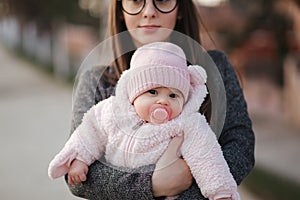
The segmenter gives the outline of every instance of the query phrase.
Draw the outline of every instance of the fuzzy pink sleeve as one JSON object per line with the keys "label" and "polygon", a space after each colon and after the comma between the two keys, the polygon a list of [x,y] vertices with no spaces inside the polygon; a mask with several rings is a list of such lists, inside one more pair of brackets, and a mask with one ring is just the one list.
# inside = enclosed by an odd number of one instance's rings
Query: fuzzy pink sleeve
{"label": "fuzzy pink sleeve", "polygon": [[92,164],[95,160],[100,158],[103,154],[106,142],[106,136],[99,126],[99,122],[101,114],[101,106],[97,104],[97,105],[91,108],[84,116],[82,122],[74,132],[69,139],[63,148],[54,158],[49,164],[48,173],[49,177],[52,179],[60,177],[68,173],[71,163],[75,158],[84,162],[88,165]]}
{"label": "fuzzy pink sleeve", "polygon": [[237,191],[237,185],[233,178],[231,174],[228,166],[225,160],[220,146],[217,140],[215,135],[207,123],[204,116],[198,113],[196,113],[185,119],[184,128],[184,141],[182,145],[181,151],[184,159],[185,159],[191,170],[192,174],[196,181],[203,195],[211,200],[223,197],[230,197],[234,200],[240,200],[239,195]]}

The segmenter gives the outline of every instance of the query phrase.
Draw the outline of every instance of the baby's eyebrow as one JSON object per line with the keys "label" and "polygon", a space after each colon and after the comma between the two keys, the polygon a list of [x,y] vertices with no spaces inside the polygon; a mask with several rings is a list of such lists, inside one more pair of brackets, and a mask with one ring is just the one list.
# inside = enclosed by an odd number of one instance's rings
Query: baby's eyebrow
{"label": "baby's eyebrow", "polygon": [[170,93],[178,94],[182,93],[180,91],[172,90],[171,89]]}

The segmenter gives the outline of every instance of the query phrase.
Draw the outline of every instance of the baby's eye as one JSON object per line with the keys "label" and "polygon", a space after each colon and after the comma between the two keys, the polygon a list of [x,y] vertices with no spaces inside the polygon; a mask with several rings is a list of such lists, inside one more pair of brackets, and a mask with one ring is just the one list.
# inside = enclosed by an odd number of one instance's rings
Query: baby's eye
{"label": "baby's eye", "polygon": [[157,94],[157,91],[153,89],[151,90],[148,91],[148,92],[153,95]]}
{"label": "baby's eye", "polygon": [[173,93],[168,96],[172,98],[177,98],[179,96],[177,94]]}

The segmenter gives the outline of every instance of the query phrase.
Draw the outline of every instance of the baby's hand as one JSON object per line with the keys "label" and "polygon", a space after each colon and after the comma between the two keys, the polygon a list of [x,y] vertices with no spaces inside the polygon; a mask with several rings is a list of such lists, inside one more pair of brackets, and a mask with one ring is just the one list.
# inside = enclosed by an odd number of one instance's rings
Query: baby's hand
{"label": "baby's hand", "polygon": [[69,172],[68,173],[68,183],[72,186],[78,183],[86,181],[87,178],[86,175],[88,171],[88,165],[85,163],[79,160],[75,159],[76,160],[72,161]]}

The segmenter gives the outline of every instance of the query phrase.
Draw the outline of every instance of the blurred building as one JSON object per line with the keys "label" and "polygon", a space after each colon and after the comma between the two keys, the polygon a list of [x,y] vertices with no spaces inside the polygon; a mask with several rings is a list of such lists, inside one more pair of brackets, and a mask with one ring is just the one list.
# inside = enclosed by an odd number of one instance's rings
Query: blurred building
{"label": "blurred building", "polygon": [[290,4],[285,1],[277,1],[276,4],[269,5],[269,9],[267,14],[263,13],[259,16],[251,16],[248,12],[243,12],[231,3],[226,2],[214,7],[200,6],[200,12],[207,30],[208,34],[202,34],[203,44],[206,49],[221,49],[227,53],[240,78],[249,106],[249,110],[258,114],[266,115],[271,114],[279,114],[285,116],[286,122],[290,125],[300,128],[300,104],[298,103],[300,98],[300,89],[299,60],[300,54],[297,30],[300,26],[299,7],[296,9],[297,5]]}

